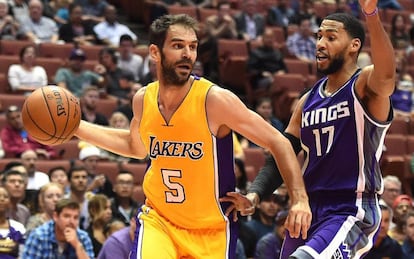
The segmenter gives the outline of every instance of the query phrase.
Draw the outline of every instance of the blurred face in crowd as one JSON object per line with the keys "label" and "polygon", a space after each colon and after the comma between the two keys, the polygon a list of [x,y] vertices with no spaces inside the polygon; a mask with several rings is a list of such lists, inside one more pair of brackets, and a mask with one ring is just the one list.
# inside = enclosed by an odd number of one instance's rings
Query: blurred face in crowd
{"label": "blurred face in crowd", "polygon": [[82,13],[83,15],[82,7],[78,5],[79,6],[77,6],[73,8],[71,13],[70,14],[70,19],[72,23],[77,23],[75,24],[81,23],[82,19]]}
{"label": "blurred face in crowd", "polygon": [[87,171],[83,170],[78,170],[80,171],[76,171],[72,172],[72,175],[70,181],[71,189],[72,191],[81,192],[85,192],[87,187],[88,176]]}
{"label": "blurred face in crowd", "polygon": [[62,234],[66,228],[70,228],[75,229],[79,226],[79,217],[80,213],[79,209],[63,208],[61,212],[58,214],[54,211],[53,218],[53,219],[55,223],[55,230]]}
{"label": "blurred face in crowd", "polygon": [[134,47],[134,43],[132,41],[128,40],[124,40],[120,42],[119,49],[120,57],[124,59],[125,59],[129,58],[131,54]]}
{"label": "blurred face in crowd", "polygon": [[83,94],[82,99],[82,105],[88,110],[92,111],[96,109],[97,102],[99,101],[99,91],[94,89],[89,90]]}
{"label": "blurred face in crowd", "polygon": [[269,101],[264,101],[256,107],[256,112],[260,115],[266,120],[268,120],[272,115],[273,110],[272,109],[271,102]]}
{"label": "blurred face in crowd", "polygon": [[31,0],[29,3],[29,14],[32,20],[37,22],[38,21],[39,21],[42,16],[43,8],[43,7],[42,3],[38,0]]}
{"label": "blurred face in crowd", "polygon": [[15,111],[8,112],[7,115],[7,120],[11,127],[16,130],[22,130],[23,128],[23,122],[21,117],[21,113],[20,111],[16,109]]}
{"label": "blurred face in crowd", "polygon": [[19,200],[23,198],[24,197],[25,189],[25,182],[23,176],[21,175],[15,174],[7,176],[4,186],[7,190],[11,198],[15,200]]}
{"label": "blurred face in crowd", "polygon": [[391,217],[389,209],[384,209],[386,210],[381,210],[382,215],[381,220],[380,228],[377,234],[378,238],[385,238],[389,229],[389,228],[391,221]]}
{"label": "blurred face in crowd", "polygon": [[124,174],[120,174],[117,176],[114,188],[114,191],[117,195],[118,196],[122,198],[128,198],[132,197],[133,189],[133,176],[130,174],[122,173]]}
{"label": "blurred face in crowd", "polygon": [[36,51],[34,47],[30,47],[26,48],[23,54],[22,61],[23,64],[31,66],[35,62],[36,56]]}
{"label": "blurred face in crowd", "polygon": [[9,210],[10,206],[10,196],[8,192],[4,187],[0,187],[0,214],[4,214],[5,213]]}
{"label": "blurred face in crowd", "polygon": [[414,215],[411,214],[407,217],[406,222],[406,233],[407,237],[411,244],[414,244]]}
{"label": "blurred face in crowd", "polygon": [[56,205],[59,200],[62,199],[63,195],[63,189],[60,187],[56,185],[49,185],[45,191],[44,191],[42,199],[42,204],[41,202],[44,212],[45,212],[50,215],[52,215],[55,210]]}
{"label": "blurred face in crowd", "polygon": [[68,180],[67,173],[62,169],[56,169],[51,173],[50,178],[51,182],[57,183],[61,185],[63,188],[68,184]]}
{"label": "blurred face in crowd", "polygon": [[401,193],[401,186],[394,182],[385,182],[384,185],[384,190],[382,195],[381,196],[381,197],[385,202],[388,206],[392,207],[394,201]]}
{"label": "blurred face in crowd", "polygon": [[36,170],[36,163],[38,159],[38,157],[34,150],[28,150],[24,152],[23,152],[21,156],[22,163],[25,167],[29,175],[33,175]]}
{"label": "blurred face in crowd", "polygon": [[0,3],[0,17],[2,18],[6,16],[7,16],[8,12],[8,7],[7,3]]}

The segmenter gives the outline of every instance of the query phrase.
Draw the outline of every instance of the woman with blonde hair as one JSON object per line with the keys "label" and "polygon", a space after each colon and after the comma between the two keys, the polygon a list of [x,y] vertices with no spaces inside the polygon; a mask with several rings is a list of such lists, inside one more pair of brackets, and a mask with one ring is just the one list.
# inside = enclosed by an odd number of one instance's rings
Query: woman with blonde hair
{"label": "woman with blonde hair", "polygon": [[106,238],[104,233],[104,229],[107,224],[111,220],[112,216],[111,204],[109,199],[106,195],[102,194],[95,194],[89,201],[88,206],[88,210],[91,222],[87,231],[92,242],[93,247],[95,255],[98,255]]}
{"label": "woman with blonde hair", "polygon": [[31,216],[28,221],[26,227],[28,234],[32,230],[46,222],[52,219],[53,213],[55,210],[56,205],[59,200],[63,198],[64,192],[63,188],[59,183],[50,182],[42,187],[39,192],[39,196],[38,197],[39,201],[39,205],[41,212]]}

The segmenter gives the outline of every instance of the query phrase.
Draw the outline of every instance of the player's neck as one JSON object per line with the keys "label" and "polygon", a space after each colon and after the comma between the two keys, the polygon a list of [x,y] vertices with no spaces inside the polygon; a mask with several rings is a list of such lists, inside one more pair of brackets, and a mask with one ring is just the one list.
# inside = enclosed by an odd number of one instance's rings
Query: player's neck
{"label": "player's neck", "polygon": [[333,93],[337,91],[340,88],[355,74],[358,69],[358,67],[354,66],[353,68],[349,67],[347,70],[346,68],[342,69],[335,73],[328,75],[328,79],[325,86],[324,90],[328,95]]}
{"label": "player's neck", "polygon": [[159,108],[162,109],[169,111],[175,111],[179,106],[182,102],[190,90],[194,79],[193,77],[189,77],[191,78],[182,86],[177,86],[167,85],[160,83],[159,91],[158,96],[158,100]]}

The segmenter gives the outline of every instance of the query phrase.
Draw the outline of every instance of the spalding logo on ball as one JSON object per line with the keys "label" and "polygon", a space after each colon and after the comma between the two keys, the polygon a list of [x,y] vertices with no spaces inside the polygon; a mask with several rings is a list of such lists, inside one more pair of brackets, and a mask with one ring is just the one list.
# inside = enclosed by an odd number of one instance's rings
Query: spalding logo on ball
{"label": "spalding logo on ball", "polygon": [[81,112],[79,100],[70,92],[62,87],[54,86],[45,86],[35,90],[28,96],[23,105],[22,112],[22,118],[25,129],[32,138],[41,143],[47,145],[56,145],[64,143],[71,139],[79,126],[81,118]]}

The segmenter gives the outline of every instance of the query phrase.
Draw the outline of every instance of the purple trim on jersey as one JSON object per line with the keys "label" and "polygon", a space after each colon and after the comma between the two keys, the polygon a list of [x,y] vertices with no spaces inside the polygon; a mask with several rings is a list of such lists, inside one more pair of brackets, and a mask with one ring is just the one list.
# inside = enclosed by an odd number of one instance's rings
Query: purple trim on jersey
{"label": "purple trim on jersey", "polygon": [[[217,154],[219,190],[219,197],[225,196],[227,192],[235,191],[235,181],[233,149],[233,144],[232,133],[229,133],[228,135],[222,138],[216,138],[216,142]],[[238,233],[238,224],[231,219],[229,219],[230,228],[229,238],[230,236],[229,249],[229,258],[231,259],[236,258],[236,248]],[[224,213],[230,204],[228,203],[221,203],[221,208]]]}

